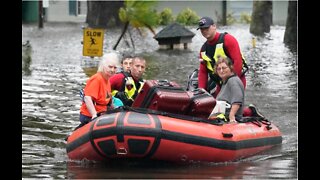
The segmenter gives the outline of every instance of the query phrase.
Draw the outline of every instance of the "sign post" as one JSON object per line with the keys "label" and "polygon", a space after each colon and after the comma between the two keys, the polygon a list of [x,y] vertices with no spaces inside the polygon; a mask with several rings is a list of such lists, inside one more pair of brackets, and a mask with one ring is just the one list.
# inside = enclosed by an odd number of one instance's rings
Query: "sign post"
{"label": "sign post", "polygon": [[104,34],[104,30],[102,29],[97,29],[85,28],[83,32],[83,56],[88,56],[92,57],[96,56],[101,57],[103,54],[103,46]]}

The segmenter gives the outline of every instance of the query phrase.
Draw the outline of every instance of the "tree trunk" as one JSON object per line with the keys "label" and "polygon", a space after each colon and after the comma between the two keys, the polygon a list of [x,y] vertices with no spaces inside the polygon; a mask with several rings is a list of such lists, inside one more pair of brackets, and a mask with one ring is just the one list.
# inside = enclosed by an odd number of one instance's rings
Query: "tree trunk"
{"label": "tree trunk", "polygon": [[284,37],[284,42],[292,51],[296,51],[297,49],[297,1],[289,1],[288,8],[287,18],[286,23],[286,27]]}
{"label": "tree trunk", "polygon": [[130,29],[130,27],[128,27],[128,31],[129,35],[133,48],[134,50],[135,48],[135,46],[132,36]]}
{"label": "tree trunk", "polygon": [[122,24],[119,18],[119,17],[118,13],[120,8],[124,5],[124,1],[87,1],[87,10],[86,23],[87,23],[89,27],[96,28],[104,28],[116,26],[120,26]]}
{"label": "tree trunk", "polygon": [[129,24],[129,22],[126,22],[124,27],[122,33],[117,42],[113,48],[113,50],[117,50],[116,49],[122,38],[126,32],[128,28]]}
{"label": "tree trunk", "polygon": [[227,25],[227,2],[228,1],[224,0],[222,2],[222,25],[225,26]]}
{"label": "tree trunk", "polygon": [[269,33],[270,31],[270,27],[272,23],[272,1],[255,1],[257,0],[253,1],[253,8],[252,17],[251,15],[252,20],[250,26],[250,33],[251,33],[258,36],[263,36],[265,32],[266,33]]}
{"label": "tree trunk", "polygon": [[42,0],[39,0],[38,7],[38,18],[39,16],[38,23],[38,28],[41,29],[43,28],[43,4]]}

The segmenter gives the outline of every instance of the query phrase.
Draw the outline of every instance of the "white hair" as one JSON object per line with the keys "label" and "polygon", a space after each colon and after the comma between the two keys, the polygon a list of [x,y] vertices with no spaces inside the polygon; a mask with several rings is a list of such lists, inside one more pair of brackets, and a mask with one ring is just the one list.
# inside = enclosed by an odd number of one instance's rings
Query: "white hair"
{"label": "white hair", "polygon": [[102,58],[99,64],[99,66],[97,72],[103,72],[103,68],[110,65],[119,67],[119,58],[118,54],[117,54],[113,52],[110,53],[106,53]]}

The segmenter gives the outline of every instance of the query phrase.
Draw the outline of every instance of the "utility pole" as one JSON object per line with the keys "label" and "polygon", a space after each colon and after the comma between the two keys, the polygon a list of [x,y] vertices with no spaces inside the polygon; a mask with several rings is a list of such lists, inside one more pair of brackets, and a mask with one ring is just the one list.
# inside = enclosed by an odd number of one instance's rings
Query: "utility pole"
{"label": "utility pole", "polygon": [[38,10],[39,14],[38,23],[38,27],[39,29],[43,28],[43,4],[42,0],[39,0],[39,2],[38,6],[39,6]]}
{"label": "utility pole", "polygon": [[227,2],[228,1],[224,0],[222,2],[222,25],[225,26],[227,25]]}

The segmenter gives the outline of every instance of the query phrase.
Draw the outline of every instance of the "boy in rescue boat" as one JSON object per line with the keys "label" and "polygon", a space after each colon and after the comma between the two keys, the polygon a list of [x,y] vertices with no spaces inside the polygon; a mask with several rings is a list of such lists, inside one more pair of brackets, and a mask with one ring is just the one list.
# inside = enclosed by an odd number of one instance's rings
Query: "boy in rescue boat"
{"label": "boy in rescue boat", "polygon": [[140,57],[136,57],[134,58],[133,58],[129,73],[127,72],[123,72],[113,75],[110,79],[111,87],[113,96],[120,99],[126,107],[127,106],[131,106],[138,93],[140,92],[143,86],[144,82],[143,78],[142,80],[142,75],[144,74],[146,67],[146,61],[144,58]]}

